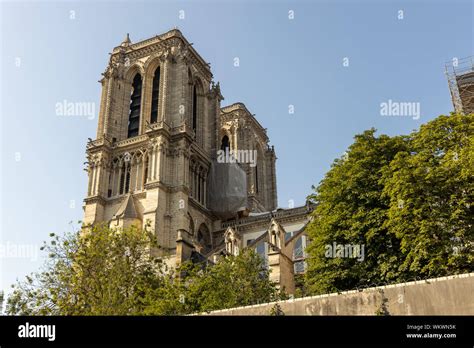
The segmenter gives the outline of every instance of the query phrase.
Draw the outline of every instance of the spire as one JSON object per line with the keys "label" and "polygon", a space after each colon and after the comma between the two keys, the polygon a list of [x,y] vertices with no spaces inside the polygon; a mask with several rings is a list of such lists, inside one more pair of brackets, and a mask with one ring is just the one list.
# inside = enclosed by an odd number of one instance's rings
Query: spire
{"label": "spire", "polygon": [[128,47],[131,42],[129,35],[129,33],[127,33],[125,38],[121,44],[122,47]]}

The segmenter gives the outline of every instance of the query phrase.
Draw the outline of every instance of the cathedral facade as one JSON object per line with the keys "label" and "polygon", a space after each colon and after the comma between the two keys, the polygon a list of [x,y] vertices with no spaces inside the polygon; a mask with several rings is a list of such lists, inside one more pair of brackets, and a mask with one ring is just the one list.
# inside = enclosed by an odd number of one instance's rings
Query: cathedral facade
{"label": "cathedral facade", "polygon": [[274,148],[270,145],[266,131],[242,102],[222,107],[223,98],[219,83],[215,83],[209,66],[176,28],[168,32],[133,44],[128,37],[112,51],[109,63],[100,81],[102,89],[96,139],[87,143],[88,188],[84,204],[84,224],[106,223],[113,228],[123,228],[132,225],[153,229],[160,246],[159,254],[175,266],[186,260],[205,260],[213,262],[228,254],[236,254],[245,247],[255,248],[264,258],[271,271],[271,278],[292,294],[295,287],[294,274],[304,272],[304,250],[307,240],[304,231],[312,205],[277,210],[276,157]]}

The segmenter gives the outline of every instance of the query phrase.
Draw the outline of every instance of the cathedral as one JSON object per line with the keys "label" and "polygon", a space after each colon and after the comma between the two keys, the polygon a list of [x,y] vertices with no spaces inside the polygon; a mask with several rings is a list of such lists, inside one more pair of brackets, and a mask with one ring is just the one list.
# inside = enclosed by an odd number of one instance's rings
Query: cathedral
{"label": "cathedral", "polygon": [[107,223],[112,228],[123,228],[133,225],[153,229],[160,247],[158,252],[173,267],[187,260],[214,263],[226,255],[236,255],[244,248],[254,248],[264,259],[272,279],[289,294],[295,293],[297,275],[305,272],[305,248],[308,241],[304,231],[313,207],[309,202],[306,206],[277,209],[276,154],[265,129],[242,102],[222,106],[223,97],[219,83],[215,83],[209,66],[178,29],[133,44],[128,35],[122,43],[113,49],[108,65],[100,81],[102,88],[96,140],[90,139],[86,147],[88,178],[87,196],[84,201],[84,224]]}

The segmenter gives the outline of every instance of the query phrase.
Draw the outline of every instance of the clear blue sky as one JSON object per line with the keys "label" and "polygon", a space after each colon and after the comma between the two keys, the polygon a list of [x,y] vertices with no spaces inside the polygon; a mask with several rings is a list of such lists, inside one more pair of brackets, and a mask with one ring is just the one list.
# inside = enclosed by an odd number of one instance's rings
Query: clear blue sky
{"label": "clear blue sky", "polygon": [[[86,191],[85,146],[88,137],[95,138],[97,117],[91,120],[86,117],[60,117],[55,114],[55,104],[63,101],[96,103],[97,116],[100,91],[98,81],[108,62],[109,53],[129,31],[132,42],[162,33],[177,26],[211,66],[216,81],[220,81],[225,105],[243,101],[266,129],[277,153],[277,171],[279,206],[286,207],[290,198],[298,205],[303,204],[312,186],[321,180],[335,158],[341,156],[351,143],[355,134],[374,126],[385,134],[406,134],[428,120],[452,110],[443,64],[455,57],[462,58],[473,54],[473,2],[456,0],[436,1],[258,1],[236,1],[217,1],[25,2],[2,2],[1,7],[1,187],[0,225],[2,245],[40,246],[50,232],[60,233],[72,229],[68,223],[82,218],[82,200]],[[1,261],[0,288],[6,289],[13,281],[38,268],[43,259],[4,257]],[[420,120],[404,117],[381,117],[380,103],[389,100],[421,103]],[[185,10],[185,20],[178,19],[179,10]],[[290,104],[295,106],[295,114],[287,113]],[[240,58],[240,67],[234,67],[234,57]],[[344,57],[349,58],[349,67],[342,66]],[[294,20],[288,18],[288,10],[294,10]],[[399,10],[403,11],[403,20],[398,19]],[[71,10],[75,12],[75,19],[71,19]]]}

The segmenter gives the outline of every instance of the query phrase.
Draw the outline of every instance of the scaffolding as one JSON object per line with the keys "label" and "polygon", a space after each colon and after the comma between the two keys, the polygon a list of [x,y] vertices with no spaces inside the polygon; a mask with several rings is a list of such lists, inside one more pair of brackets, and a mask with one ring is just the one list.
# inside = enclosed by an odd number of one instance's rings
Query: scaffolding
{"label": "scaffolding", "polygon": [[465,114],[474,113],[474,56],[458,59],[454,59],[445,65],[445,71],[447,78],[453,104],[455,112]]}

